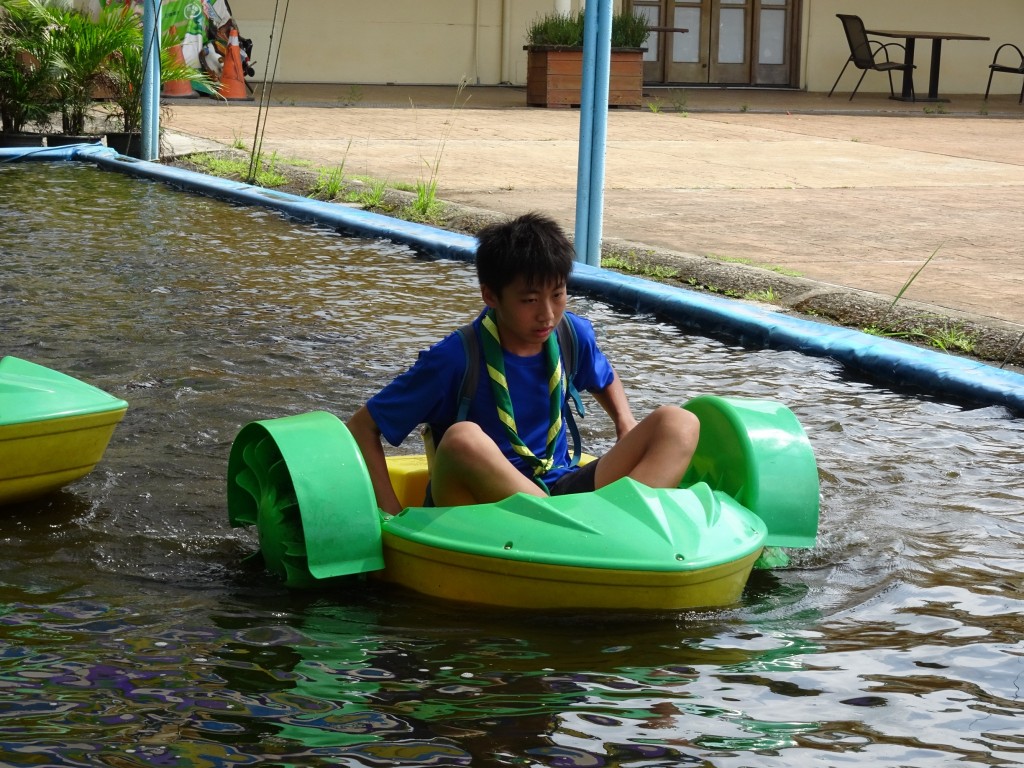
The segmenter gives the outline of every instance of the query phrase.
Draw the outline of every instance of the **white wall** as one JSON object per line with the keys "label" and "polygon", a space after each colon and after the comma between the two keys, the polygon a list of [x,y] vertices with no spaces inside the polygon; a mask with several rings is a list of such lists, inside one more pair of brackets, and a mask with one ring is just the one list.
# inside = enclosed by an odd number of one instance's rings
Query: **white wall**
{"label": "white wall", "polygon": [[575,10],[581,6],[580,0],[389,0],[373,3],[362,0],[308,0],[290,5],[284,35],[280,31],[281,19],[276,24],[274,50],[270,50],[276,3],[272,0],[250,0],[231,5],[242,35],[254,40],[254,60],[258,78],[262,79],[265,66],[272,67],[278,40],[282,43],[275,79],[281,82],[395,83],[414,84],[458,84],[464,77],[470,84],[526,83],[525,33],[531,20],[556,8]]}
{"label": "white wall", "polygon": [[[574,10],[581,6],[580,0],[387,0],[375,3],[364,0],[307,0],[289,5],[286,30],[276,33],[283,44],[275,78],[280,82],[457,84],[464,78],[471,84],[526,83],[525,29],[536,16],[567,4]],[[812,91],[828,91],[849,53],[836,13],[857,13],[869,27],[966,32],[992,37],[990,42],[946,41],[943,45],[940,91],[944,93],[983,93],[995,46],[1008,41],[1024,46],[1024,0],[804,0],[801,86]],[[248,0],[231,6],[243,36],[254,39],[254,63],[260,78],[276,50],[269,50],[275,0]],[[927,90],[930,42],[918,41],[915,81],[917,91]],[[1020,78],[996,76],[993,93],[1020,93]],[[887,79],[878,73],[869,73],[861,89],[869,93],[888,90]],[[848,70],[840,89],[851,89],[858,75]]]}
{"label": "white wall", "polygon": [[269,50],[275,3],[265,0],[253,0],[231,6],[243,36],[253,38],[257,73],[262,79],[264,66],[272,66],[278,40],[282,46],[275,79],[282,82],[305,82],[455,84],[464,78],[470,83],[496,84],[504,80],[525,82],[525,57],[521,52],[527,22],[538,13],[552,7],[551,0],[389,0],[372,4],[361,0],[311,0],[291,4],[283,35],[278,18],[274,51]]}
{"label": "white wall", "polygon": [[[989,71],[988,67],[997,46],[1004,42],[1013,42],[1024,47],[1024,0],[855,0],[806,0],[804,11],[804,48],[802,84],[810,91],[828,91],[850,53],[836,13],[851,13],[860,16],[868,28],[969,33],[991,37],[990,41],[943,41],[939,84],[940,94],[984,93]],[[931,41],[918,40],[916,45],[914,85],[917,92],[927,92],[931,50]],[[1021,77],[998,76],[993,81],[992,93],[1020,93]],[[867,92],[881,92],[889,90],[886,75],[869,72],[860,89]],[[838,90],[851,91],[861,73],[850,66]],[[898,85],[901,74],[893,76]],[[882,43],[890,40],[878,38]]]}

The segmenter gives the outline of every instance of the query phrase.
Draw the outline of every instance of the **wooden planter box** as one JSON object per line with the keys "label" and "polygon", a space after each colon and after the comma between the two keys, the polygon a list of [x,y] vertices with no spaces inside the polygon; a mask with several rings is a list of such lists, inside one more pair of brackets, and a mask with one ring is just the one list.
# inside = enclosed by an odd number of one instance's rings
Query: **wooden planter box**
{"label": "wooden planter box", "polygon": [[[579,106],[581,102],[583,48],[555,46],[525,46],[528,56],[527,87],[527,105],[545,107],[567,107]],[[643,88],[643,58],[644,48],[616,48],[611,50],[609,92],[608,102],[610,107],[640,108],[642,104]]]}

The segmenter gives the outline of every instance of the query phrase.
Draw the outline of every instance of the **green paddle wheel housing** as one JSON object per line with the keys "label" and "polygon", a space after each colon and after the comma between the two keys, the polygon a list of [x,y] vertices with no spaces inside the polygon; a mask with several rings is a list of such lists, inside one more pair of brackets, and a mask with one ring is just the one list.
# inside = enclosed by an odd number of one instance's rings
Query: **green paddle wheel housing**
{"label": "green paddle wheel housing", "polygon": [[229,520],[232,526],[257,525],[260,548],[266,568],[292,587],[308,587],[318,579],[383,569],[380,519],[366,466],[355,441],[343,423],[327,412],[313,412],[289,417],[249,423],[237,435],[229,457],[227,489]]}

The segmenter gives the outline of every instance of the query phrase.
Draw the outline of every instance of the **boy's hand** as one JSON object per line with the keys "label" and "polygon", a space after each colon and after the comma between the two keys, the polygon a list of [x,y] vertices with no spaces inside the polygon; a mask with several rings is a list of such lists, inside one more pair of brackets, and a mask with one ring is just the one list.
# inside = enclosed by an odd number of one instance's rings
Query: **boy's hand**
{"label": "boy's hand", "polygon": [[382,510],[391,515],[397,514],[402,508],[391,484],[381,439],[381,433],[365,405],[352,416],[346,425],[359,447],[367,467],[378,505]]}

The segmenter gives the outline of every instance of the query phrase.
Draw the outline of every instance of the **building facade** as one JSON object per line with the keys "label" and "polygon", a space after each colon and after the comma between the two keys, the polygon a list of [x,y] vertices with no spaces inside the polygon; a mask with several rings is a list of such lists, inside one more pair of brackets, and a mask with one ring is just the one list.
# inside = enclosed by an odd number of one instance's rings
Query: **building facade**
{"label": "building facade", "polygon": [[[1005,41],[1024,46],[1024,2],[1017,0],[710,0],[615,0],[645,14],[659,30],[649,37],[644,79],[649,85],[776,86],[827,92],[850,53],[836,13],[860,14],[869,28],[969,33],[992,38],[988,41],[946,41],[942,47],[941,88],[943,93],[983,93],[995,47]],[[278,82],[405,84],[526,84],[525,30],[533,19],[551,10],[578,10],[580,0],[391,0],[375,3],[358,0],[307,0],[290,4],[280,0],[236,0],[233,14],[244,36],[252,39],[258,80],[269,64]],[[920,92],[927,88],[930,42],[918,41],[915,83]],[[993,93],[1018,93],[1021,85],[1018,78],[996,77]],[[889,87],[883,74],[869,73],[861,90],[882,92]]]}

